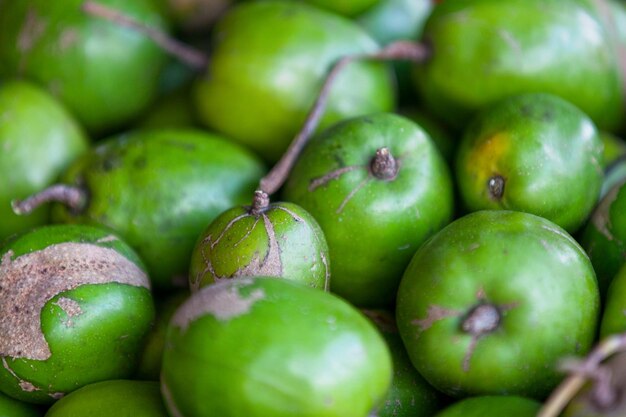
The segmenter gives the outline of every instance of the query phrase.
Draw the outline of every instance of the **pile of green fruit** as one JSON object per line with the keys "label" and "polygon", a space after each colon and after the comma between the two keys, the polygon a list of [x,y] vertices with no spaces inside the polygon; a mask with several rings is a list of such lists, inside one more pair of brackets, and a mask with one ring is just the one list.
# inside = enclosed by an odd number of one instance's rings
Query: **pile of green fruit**
{"label": "pile of green fruit", "polygon": [[0,417],[168,417],[489,417],[626,416],[626,183],[626,54],[626,2],[609,0],[0,0]]}

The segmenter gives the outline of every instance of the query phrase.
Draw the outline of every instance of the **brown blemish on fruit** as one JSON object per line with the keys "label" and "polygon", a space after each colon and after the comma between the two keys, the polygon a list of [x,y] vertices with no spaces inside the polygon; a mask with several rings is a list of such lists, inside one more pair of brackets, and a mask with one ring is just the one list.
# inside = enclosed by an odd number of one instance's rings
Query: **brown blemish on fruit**
{"label": "brown blemish on fruit", "polygon": [[610,209],[624,183],[621,185],[614,186],[605,196],[594,211],[591,218],[592,223],[596,228],[607,240],[611,241],[615,239],[615,238],[609,229],[611,227],[610,218]]}
{"label": "brown blemish on fruit", "polygon": [[108,235],[104,237],[97,240],[96,239],[96,243],[104,243],[111,242],[119,240],[120,239],[116,236],[112,235]]}
{"label": "brown blemish on fruit", "polygon": [[310,183],[308,189],[309,192],[313,192],[318,188],[325,185],[331,181],[339,178],[344,174],[358,169],[362,169],[364,167],[361,165],[354,165],[352,166],[347,166],[339,168],[329,173],[317,178],[313,179]]}
{"label": "brown blemish on fruit", "polygon": [[323,251],[320,251],[320,257],[323,265],[324,265],[325,271],[324,290],[329,292],[330,288],[330,279],[331,275],[330,274],[330,270],[327,258]]}
{"label": "brown blemish on fruit", "polygon": [[9,251],[3,255],[0,265],[0,332],[3,336],[0,340],[0,355],[5,356],[38,360],[46,360],[52,355],[41,329],[40,313],[43,307],[51,299],[59,294],[86,284],[102,284],[115,282],[140,287],[150,288],[148,277],[144,271],[113,249],[101,247],[93,244],[68,242],[49,246],[45,249],[22,255],[12,260],[13,252]]}
{"label": "brown blemish on fruit", "polygon": [[233,226],[235,224],[240,220],[250,215],[246,213],[236,217],[229,222],[224,229],[218,236],[215,240],[212,240],[212,235],[207,236],[202,243],[208,243],[212,250],[220,241],[224,236]]}
{"label": "brown blemish on fruit", "polygon": [[336,211],[337,214],[340,214],[343,210],[347,204],[357,193],[359,191],[371,180],[371,177],[368,176],[368,177],[361,181],[344,199]]}
{"label": "brown blemish on fruit", "polygon": [[250,263],[236,273],[237,276],[253,276],[257,275],[282,276],[283,270],[280,255],[281,252],[278,244],[274,227],[270,219],[265,213],[261,215],[264,224],[268,239],[269,247],[264,257],[261,261],[258,256],[255,256]]}
{"label": "brown blemish on fruit", "polygon": [[462,312],[454,309],[450,309],[436,305],[428,305],[427,316],[423,319],[415,319],[410,323],[419,327],[419,334],[428,329],[436,322],[442,319],[452,317],[456,317],[461,316]]}
{"label": "brown blemish on fruit", "polygon": [[241,287],[251,284],[253,280],[242,278],[236,281],[230,281],[212,285],[204,288],[197,292],[180,307],[172,319],[173,324],[185,332],[190,323],[206,314],[210,314],[220,321],[227,321],[240,316],[247,314],[255,303],[265,298],[265,292],[261,289],[254,289],[246,298],[238,292]]}
{"label": "brown blemish on fruit", "polygon": [[73,28],[66,28],[60,33],[58,43],[60,51],[63,52],[75,45],[79,38],[79,33],[77,29]]}
{"label": "brown blemish on fruit", "polygon": [[386,311],[382,310],[361,309],[362,313],[375,323],[378,328],[386,333],[398,334],[398,329],[393,315]]}
{"label": "brown blemish on fruit", "polygon": [[27,12],[23,25],[17,37],[17,48],[22,53],[26,53],[30,51],[36,43],[42,36],[47,26],[47,22],[41,19],[34,8],[30,7]]}
{"label": "brown blemish on fruit", "polygon": [[487,184],[487,188],[490,199],[498,201],[501,200],[504,194],[506,181],[501,175],[496,174],[488,179]]}
{"label": "brown blemish on fruit", "polygon": [[55,400],[58,400],[64,397],[65,395],[65,393],[61,392],[55,392],[53,393],[48,393],[49,396]]}
{"label": "brown blemish on fruit", "polygon": [[6,358],[2,357],[2,364],[5,369],[18,381],[19,386],[22,391],[29,392],[39,391],[42,390],[31,383],[20,378],[10,367],[7,362]]}
{"label": "brown blemish on fruit", "polygon": [[83,312],[79,303],[75,300],[65,297],[60,297],[55,304],[61,308],[66,314],[70,318],[63,323],[68,327],[72,327],[74,324],[71,318],[76,317],[82,314]]}

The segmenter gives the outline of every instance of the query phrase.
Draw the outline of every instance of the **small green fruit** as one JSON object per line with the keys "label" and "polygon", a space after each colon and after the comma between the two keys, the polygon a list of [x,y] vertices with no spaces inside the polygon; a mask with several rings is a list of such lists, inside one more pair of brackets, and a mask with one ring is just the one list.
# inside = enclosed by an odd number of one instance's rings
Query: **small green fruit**
{"label": "small green fruit", "polygon": [[435,417],[531,417],[535,417],[541,407],[540,403],[536,401],[522,397],[514,396],[481,396],[461,400],[452,405],[435,415]]}
{"label": "small green fruit", "polygon": [[373,325],[354,308],[338,297],[288,280],[269,277],[241,278],[225,281],[201,289],[179,308],[171,322],[167,337],[161,378],[162,390],[169,411],[172,415],[190,417],[366,417],[383,397],[390,384],[392,372],[391,358],[384,341]]}

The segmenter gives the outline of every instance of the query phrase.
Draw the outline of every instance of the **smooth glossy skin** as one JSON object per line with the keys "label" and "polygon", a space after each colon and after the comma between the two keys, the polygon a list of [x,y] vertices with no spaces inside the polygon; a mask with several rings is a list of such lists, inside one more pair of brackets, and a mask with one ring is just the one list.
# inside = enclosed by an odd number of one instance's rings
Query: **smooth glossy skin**
{"label": "smooth glossy skin", "polygon": [[[280,1],[264,1],[242,4],[235,7],[216,25],[215,43],[207,74],[195,84],[194,94],[200,120],[208,126],[248,146],[269,161],[277,161],[302,125],[332,64],[345,55],[374,53],[379,47],[365,31],[349,20],[301,3]],[[335,81],[320,126],[320,130],[339,120],[358,115],[391,110],[394,106],[394,88],[392,75],[382,63],[357,62],[348,66]]]}
{"label": "smooth glossy skin", "polygon": [[[102,19],[89,16],[81,11],[83,0],[52,1],[44,0],[24,0],[0,2],[0,74],[6,77],[23,76],[40,84],[61,100],[90,131],[101,131],[117,127],[135,117],[149,105],[156,93],[159,73],[166,59],[166,53],[145,36],[137,32]],[[158,30],[167,31],[164,21],[152,0],[99,0],[101,4],[118,10]]]}
{"label": "smooth glossy skin", "polygon": [[360,15],[356,19],[358,23],[362,26],[382,45],[386,45],[394,41],[402,39],[413,40],[417,39],[421,33],[425,22],[433,7],[433,0],[381,0],[376,5]]}
{"label": "smooth glossy skin", "polygon": [[23,199],[53,183],[60,174],[74,159],[87,150],[88,141],[81,127],[63,106],[44,90],[28,82],[16,80],[0,83],[0,179],[0,241],[11,235],[49,222],[49,208],[41,208],[27,216],[18,216],[13,213],[10,202],[14,199]]}
{"label": "smooth glossy skin", "polygon": [[361,13],[365,12],[378,5],[385,2],[385,0],[303,0],[306,2],[317,7],[329,10],[335,13],[347,16],[355,16]]}
{"label": "smooth glossy skin", "polygon": [[624,108],[619,70],[614,51],[605,27],[590,2],[582,0],[571,0],[547,2],[540,0],[460,0],[440,2],[426,24],[423,37],[432,47],[433,55],[427,63],[416,66],[416,80],[427,107],[452,125],[462,129],[475,112],[510,95],[534,92],[551,93],[572,102],[592,118],[600,128],[610,130],[617,128],[622,122]]}
{"label": "smooth glossy skin", "polygon": [[[482,112],[466,131],[457,151],[456,160],[456,176],[459,190],[465,207],[471,211],[486,209],[502,209],[522,211],[541,216],[557,224],[571,233],[577,230],[587,219],[599,199],[603,178],[603,146],[593,122],[576,107],[555,96],[544,94],[525,94],[512,97],[496,104]],[[504,188],[501,196],[496,196],[490,191],[489,183],[496,175],[504,179]]]}
{"label": "smooth glossy skin", "polygon": [[623,333],[626,332],[626,269],[622,266],[618,271],[611,281],[606,298],[606,300],[602,315],[602,319],[600,329],[600,337],[603,338],[613,334]]}
{"label": "smooth glossy skin", "polygon": [[330,271],[328,247],[322,230],[316,220],[302,208],[292,203],[280,202],[271,204],[266,211],[258,215],[251,214],[248,206],[235,207],[222,213],[200,236],[192,253],[189,277],[191,289],[194,291],[223,279],[257,275],[271,275],[296,281],[314,288],[328,290],[330,283]]}
{"label": "smooth glossy skin", "polygon": [[461,400],[435,415],[435,417],[531,417],[535,417],[541,406],[539,402],[522,397],[514,396],[480,396]]}
{"label": "smooth glossy skin", "polygon": [[604,295],[611,282],[623,264],[626,258],[626,179],[622,179],[617,185],[610,189],[595,209],[583,231],[580,240],[581,244],[588,254],[595,269],[602,295]]}
{"label": "smooth glossy skin", "polygon": [[0,417],[42,417],[44,414],[44,409],[38,407],[34,405],[18,401],[4,394],[0,393]]}
{"label": "smooth glossy skin", "polygon": [[[507,211],[481,211],[460,218],[439,232],[418,250],[405,273],[398,291],[396,315],[399,330],[413,364],[424,378],[437,388],[452,396],[485,395],[516,395],[544,398],[563,377],[557,369],[558,362],[565,357],[585,355],[594,340],[599,311],[599,296],[593,268],[582,248],[562,229],[547,220],[527,213]],[[485,303],[497,307],[499,319],[496,328],[477,337],[463,330],[461,326],[474,308]]]}
{"label": "smooth glossy skin", "polygon": [[[332,269],[331,290],[355,304],[364,307],[383,307],[393,303],[400,278],[411,257],[420,244],[450,221],[453,208],[452,184],[448,167],[432,142],[422,128],[405,118],[391,114],[379,114],[348,120],[329,129],[309,143],[296,164],[284,189],[284,198],[303,207],[317,219],[324,232],[329,246]],[[394,180],[379,180],[371,174],[369,166],[378,149],[388,147],[391,154],[400,161],[398,174]],[[320,182],[321,178],[332,174],[333,178]],[[310,186],[317,180],[318,186]]]}
{"label": "smooth glossy skin", "polygon": [[[41,360],[3,355],[0,371],[0,389],[5,393],[20,400],[35,403],[51,403],[62,395],[93,382],[109,379],[129,377],[133,374],[138,362],[142,341],[154,321],[154,308],[151,294],[148,288],[113,281],[121,277],[111,275],[109,282],[96,284],[84,284],[59,292],[47,300],[40,312],[41,330],[51,353],[49,359]],[[106,230],[89,226],[57,225],[37,229],[8,242],[1,251],[4,268],[7,254],[12,252],[12,261],[57,245],[69,242],[94,245],[115,250],[119,257],[143,269],[143,265],[131,248]],[[62,307],[61,298],[77,304],[78,312],[72,313]],[[32,264],[32,270],[42,274],[55,261],[50,257],[50,265]],[[6,270],[1,270],[0,281],[5,287]],[[144,285],[149,283],[144,276]],[[32,293],[39,291],[33,287]],[[91,273],[84,272],[85,277]]]}
{"label": "smooth glossy skin", "polygon": [[94,417],[168,417],[169,415],[164,407],[159,388],[159,384],[155,382],[122,380],[109,380],[88,385],[61,399],[50,408],[44,417],[83,417],[87,416]]}
{"label": "smooth glossy skin", "polygon": [[294,417],[366,417],[385,395],[391,381],[392,367],[390,355],[384,341],[373,325],[353,307],[336,296],[287,280],[268,277],[254,277],[225,281],[204,288],[194,294],[175,314],[168,332],[161,379],[163,395],[171,415],[190,417]]}
{"label": "smooth glossy skin", "polygon": [[75,215],[63,207],[56,207],[53,216],[57,221],[102,224],[119,233],[140,255],[148,267],[153,284],[160,288],[170,288],[175,285],[187,285],[187,271],[192,250],[199,233],[221,212],[236,205],[249,202],[264,169],[258,158],[247,150],[213,134],[194,130],[153,130],[135,132],[110,138],[75,162],[62,177],[62,182],[86,187],[90,192],[89,204],[82,213]]}
{"label": "smooth glossy skin", "polygon": [[445,397],[431,386],[416,370],[411,363],[397,329],[393,314],[383,310],[364,310],[365,315],[372,319],[383,336],[391,352],[394,372],[391,386],[380,407],[368,417],[430,417],[443,407]]}

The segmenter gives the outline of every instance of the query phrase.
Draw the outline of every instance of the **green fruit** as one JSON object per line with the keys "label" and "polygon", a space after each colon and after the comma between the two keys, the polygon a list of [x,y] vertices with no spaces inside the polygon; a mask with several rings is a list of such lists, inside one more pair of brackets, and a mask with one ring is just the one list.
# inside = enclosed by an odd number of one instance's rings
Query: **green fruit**
{"label": "green fruit", "polygon": [[593,123],[585,114],[569,103],[557,97],[544,94],[525,94],[506,99],[485,110],[468,128],[458,148],[456,163],[456,176],[461,196],[466,207],[471,211],[486,209],[502,209],[522,211],[541,216],[572,232],[578,229],[589,216],[598,200],[603,178],[602,157],[603,146]]}
{"label": "green fruit", "polygon": [[387,311],[379,310],[365,310],[364,313],[374,322],[384,338],[391,352],[394,372],[391,386],[380,407],[368,417],[431,417],[443,406],[443,396],[430,385],[425,380],[415,369],[411,363],[398,332],[393,315]]}
{"label": "green fruit", "polygon": [[513,396],[482,396],[480,397],[468,398],[457,402],[436,415],[436,417],[532,417],[536,416],[541,406],[538,402],[523,397]]}
{"label": "green fruit", "polygon": [[279,277],[297,281],[315,288],[328,289],[330,277],[328,246],[323,233],[316,220],[307,212],[294,203],[273,203],[261,213],[255,214],[247,207],[235,207],[221,214],[200,236],[192,254],[189,277],[192,291],[226,278],[261,275]]}
{"label": "green fruit", "polygon": [[173,294],[168,294],[165,298],[156,300],[156,316],[154,325],[145,338],[143,348],[135,376],[135,379],[158,381],[160,376],[166,333],[169,322],[177,309],[189,296],[188,291],[181,291]]}
{"label": "green fruit", "polygon": [[147,276],[141,262],[129,247],[108,231],[87,226],[56,225],[39,228],[12,240],[0,250],[0,360],[0,391],[19,400],[36,403],[50,403],[84,385],[101,380],[128,377],[133,373],[137,364],[142,341],[154,318],[154,309]]}
{"label": "green fruit", "polygon": [[[42,85],[63,102],[90,131],[100,131],[121,125],[136,116],[150,104],[156,92],[159,72],[165,62],[166,54],[149,39],[139,32],[100,18],[89,16],[82,10],[83,0],[50,1],[46,0],[1,1],[0,6],[0,74],[6,77],[23,76]],[[105,6],[113,8],[157,30],[166,31],[164,22],[152,0],[98,0]]]}
{"label": "green fruit", "polygon": [[50,185],[67,166],[78,156],[87,150],[88,142],[82,130],[70,114],[48,93],[36,86],[24,81],[10,81],[0,85],[0,179],[0,241],[12,234],[19,233],[48,222],[49,218],[49,210],[44,208],[37,210],[29,216],[19,217],[11,211],[11,200],[24,198]]}
{"label": "green fruit", "polygon": [[304,0],[308,3],[324,9],[326,9],[339,14],[347,16],[355,16],[368,10],[385,1],[386,0]]}
{"label": "green fruit", "polygon": [[161,380],[163,395],[171,415],[193,417],[294,417],[365,417],[381,400],[389,386],[392,373],[391,359],[384,341],[371,323],[346,302],[330,294],[287,280],[268,277],[242,278],[208,286],[195,293],[176,313],[171,322],[166,341]]}
{"label": "green fruit", "polygon": [[[276,161],[299,130],[317,95],[324,78],[332,65],[342,56],[377,52],[378,46],[364,31],[351,21],[300,3],[281,1],[264,1],[237,5],[217,25],[214,39],[216,40],[207,74],[195,86],[195,100],[201,122],[248,146],[268,160]],[[391,110],[394,104],[394,90],[390,74],[382,64],[370,62],[354,62],[344,69],[334,83],[321,123],[321,129],[339,120],[358,115]]]}
{"label": "green fruit", "polygon": [[506,394],[544,398],[562,378],[556,367],[558,361],[568,356],[585,354],[594,340],[599,309],[598,289],[592,266],[582,248],[562,229],[547,220],[527,213],[508,211],[479,211],[456,220],[433,237],[417,251],[402,279],[398,293],[396,316],[400,333],[413,364],[426,380],[441,391],[454,396]]}
{"label": "green fruit", "polygon": [[413,40],[418,38],[421,34],[424,24],[432,9],[433,5],[433,0],[381,0],[376,5],[357,17],[357,22],[367,30],[382,46],[398,40]]}
{"label": "green fruit", "polygon": [[600,328],[600,337],[603,338],[613,334],[617,334],[626,332],[626,268],[622,266],[618,271],[611,281],[606,297],[605,305],[603,310]]}
{"label": "green fruit", "polygon": [[85,207],[77,213],[58,205],[52,215],[56,221],[101,224],[117,232],[136,250],[147,264],[151,281],[160,288],[172,287],[176,283],[186,285],[189,262],[194,243],[201,232],[217,215],[228,208],[248,201],[263,172],[263,168],[257,157],[241,147],[209,133],[191,130],[152,130],[143,132],[138,131],[110,138],[76,161],[62,177],[62,181],[88,190],[88,201]]}
{"label": "green fruit", "polygon": [[581,236],[580,241],[590,258],[597,276],[601,292],[604,296],[610,283],[626,259],[626,180],[622,179],[619,183],[610,189],[595,209]]}
{"label": "green fruit", "polygon": [[169,416],[163,404],[157,382],[121,380],[109,380],[88,385],[77,390],[57,402],[50,408],[44,417],[109,417],[113,416],[120,417],[165,417]]}
{"label": "green fruit", "polygon": [[39,417],[43,416],[44,412],[38,407],[34,405],[21,402],[10,397],[0,392],[0,417]]}
{"label": "green fruit", "polygon": [[409,120],[393,114],[379,114],[356,118],[337,124],[309,143],[294,167],[284,191],[284,198],[301,206],[316,218],[323,230],[329,247],[332,269],[331,290],[355,304],[364,307],[382,307],[393,303],[400,278],[413,253],[428,237],[449,222],[453,207],[452,186],[448,167],[424,130]]}
{"label": "green fruit", "polygon": [[612,164],[616,162],[620,159],[624,159],[626,156],[626,142],[620,138],[614,135],[607,132],[600,132],[599,134],[600,138],[603,143],[604,147],[603,160],[605,169],[609,168]]}
{"label": "green fruit", "polygon": [[443,157],[450,165],[456,153],[458,142],[444,126],[426,112],[412,108],[400,110],[400,114],[408,118],[423,128],[430,137],[437,148]]}
{"label": "green fruit", "polygon": [[423,38],[432,48],[432,56],[426,63],[416,66],[416,79],[426,106],[451,125],[463,127],[476,111],[513,94],[539,92],[551,93],[571,102],[591,117],[600,129],[613,130],[622,123],[624,110],[620,72],[612,43],[602,20],[589,2],[582,0],[545,1],[541,0],[459,0],[439,2],[425,25]]}
{"label": "green fruit", "polygon": [[206,32],[231,4],[233,0],[157,0],[168,13],[168,17],[174,22],[176,26],[187,32]]}

